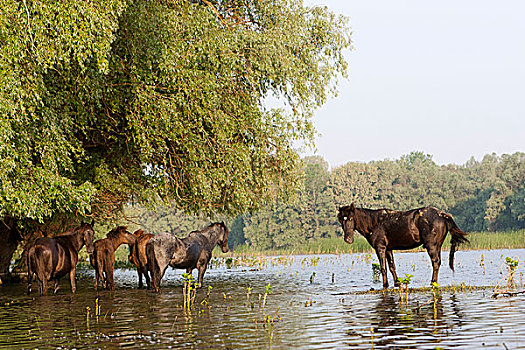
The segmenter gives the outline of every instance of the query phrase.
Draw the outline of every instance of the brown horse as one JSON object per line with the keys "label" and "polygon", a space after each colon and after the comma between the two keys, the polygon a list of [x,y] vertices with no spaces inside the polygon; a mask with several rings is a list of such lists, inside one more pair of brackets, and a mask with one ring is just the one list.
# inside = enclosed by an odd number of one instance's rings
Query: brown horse
{"label": "brown horse", "polygon": [[135,236],[128,232],[126,226],[119,226],[107,233],[107,238],[101,239],[94,242],[94,251],[92,256],[91,263],[94,268],[96,273],[94,287],[96,291],[98,288],[98,284],[99,278],[102,282],[102,285],[104,289],[114,290],[114,281],[113,276],[115,261],[115,252],[120,245],[125,243],[131,246],[135,244],[136,240]]}
{"label": "brown horse", "polygon": [[90,255],[93,251],[93,236],[94,238],[93,221],[91,224],[82,222],[80,226],[74,229],[53,237],[44,237],[37,239],[29,249],[28,254],[28,294],[31,293],[33,274],[35,274],[39,284],[39,292],[41,296],[47,292],[48,285],[48,281],[55,280],[54,293],[59,290],[59,279],[69,273],[72,292],[76,292],[75,276],[79,250],[86,244],[86,250]]}
{"label": "brown horse", "polygon": [[220,246],[223,253],[229,252],[228,243],[228,235],[229,231],[224,223],[212,223],[203,230],[191,232],[187,237],[180,239],[172,235],[166,233],[157,235],[151,239],[146,245],[146,249],[148,268],[151,274],[151,278],[154,291],[158,292],[160,287],[160,282],[168,265],[180,269],[185,269],[190,275],[195,267],[199,270],[198,280],[198,287],[202,287],[202,282],[208,263],[211,258],[213,249],[216,245]]}
{"label": "brown horse", "polygon": [[130,247],[130,252],[128,260],[136,266],[139,280],[139,288],[143,288],[143,282],[142,275],[145,278],[147,287],[149,290],[151,288],[150,283],[150,279],[147,267],[146,245],[149,240],[155,235],[147,233],[140,229],[136,231],[135,230],[134,234],[136,238],[136,243]]}
{"label": "brown horse", "polygon": [[354,229],[362,234],[375,250],[379,260],[383,281],[383,287],[388,288],[388,282],[386,268],[387,261],[396,286],[400,285],[396,272],[392,250],[407,250],[423,245],[430,257],[433,267],[433,271],[431,283],[437,282],[438,274],[441,261],[441,248],[447,232],[451,231],[451,249],[449,255],[449,266],[453,270],[454,255],[457,245],[468,242],[466,234],[460,230],[450,215],[433,207],[427,207],[405,211],[394,211],[386,209],[375,210],[363,208],[356,208],[353,203],[351,205],[339,208],[338,219],[342,226],[344,233],[344,240],[349,244],[353,243]]}

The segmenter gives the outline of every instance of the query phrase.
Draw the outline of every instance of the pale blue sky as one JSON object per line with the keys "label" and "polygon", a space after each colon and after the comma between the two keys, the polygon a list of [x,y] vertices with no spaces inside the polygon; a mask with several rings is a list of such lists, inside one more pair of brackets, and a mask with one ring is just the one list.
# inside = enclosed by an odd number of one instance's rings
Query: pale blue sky
{"label": "pale blue sky", "polygon": [[447,0],[433,1],[411,0],[400,1],[392,0],[306,0],[305,5],[327,5],[332,11],[349,16],[353,34],[354,50],[347,53],[349,64],[349,79],[339,81],[339,97],[330,100],[315,115],[314,122],[321,135],[316,142],[317,154],[325,158],[332,167],[351,161],[366,161],[398,158],[413,151],[421,151],[431,154],[438,164],[463,164],[472,156],[479,160],[487,153],[512,153],[525,150],[525,0]]}

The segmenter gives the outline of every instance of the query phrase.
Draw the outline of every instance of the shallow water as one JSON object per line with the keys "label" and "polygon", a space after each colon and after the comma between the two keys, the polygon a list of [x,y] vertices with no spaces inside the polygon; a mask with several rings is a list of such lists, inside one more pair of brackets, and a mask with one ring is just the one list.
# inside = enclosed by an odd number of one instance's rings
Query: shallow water
{"label": "shallow water", "polygon": [[[97,348],[110,349],[120,347],[163,348],[287,349],[292,347],[308,349],[374,348],[402,349],[409,348],[426,349],[445,348],[472,349],[487,348],[512,349],[525,348],[525,296],[492,299],[493,288],[505,275],[504,261],[506,256],[525,261],[525,250],[507,250],[456,252],[455,274],[448,267],[448,252],[442,252],[443,262],[439,278],[440,286],[457,286],[443,290],[434,298],[431,290],[410,292],[407,301],[404,293],[399,294],[397,289],[386,292],[363,293],[381,287],[381,283],[373,280],[371,264],[378,260],[369,254],[357,254],[277,257],[235,260],[231,268],[226,268],[224,259],[214,260],[205,277],[204,286],[196,295],[194,306],[188,310],[183,307],[182,270],[168,270],[160,294],[137,288],[136,272],[131,270],[117,270],[115,276],[117,291],[93,291],[93,271],[88,269],[77,274],[78,294],[70,294],[69,280],[63,279],[58,295],[26,296],[26,285],[0,286],[0,347],[12,349],[23,348]],[[398,275],[412,274],[411,287],[427,287],[431,276],[430,261],[426,253],[395,253]],[[263,311],[262,305],[267,284],[272,288]],[[523,277],[518,273],[516,279],[523,287]],[[252,289],[247,303],[247,287]],[[212,287],[207,299],[208,286]]]}

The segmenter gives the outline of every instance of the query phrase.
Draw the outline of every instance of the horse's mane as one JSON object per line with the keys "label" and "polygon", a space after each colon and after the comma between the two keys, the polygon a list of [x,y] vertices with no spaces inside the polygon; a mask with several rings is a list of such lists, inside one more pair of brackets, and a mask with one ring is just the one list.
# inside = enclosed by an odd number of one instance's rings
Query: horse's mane
{"label": "horse's mane", "polygon": [[80,225],[69,229],[66,231],[62,233],[57,234],[55,237],[59,237],[72,235],[76,233],[84,228],[84,226],[89,225],[86,223],[81,223]]}
{"label": "horse's mane", "polygon": [[133,234],[138,237],[139,237],[145,234],[145,231],[141,229],[137,229],[139,230],[136,230]]}
{"label": "horse's mane", "polygon": [[376,211],[376,210],[369,209],[363,208],[356,208],[354,213],[355,227],[358,228],[368,229],[372,227],[374,223],[373,218],[377,215],[374,215]]}
{"label": "horse's mane", "polygon": [[188,237],[197,234],[206,234],[212,230],[215,226],[218,226],[229,232],[228,228],[227,227],[224,222],[213,222],[204,228],[200,230],[196,230],[192,231],[188,234]]}
{"label": "horse's mane", "polygon": [[218,226],[222,227],[222,228],[227,230],[228,229],[224,222],[213,222],[215,223],[210,223],[208,226],[208,228],[212,228],[214,226]]}
{"label": "horse's mane", "polygon": [[127,230],[127,226],[119,226],[115,228],[107,233],[107,238],[116,239],[117,239],[121,231],[125,231]]}

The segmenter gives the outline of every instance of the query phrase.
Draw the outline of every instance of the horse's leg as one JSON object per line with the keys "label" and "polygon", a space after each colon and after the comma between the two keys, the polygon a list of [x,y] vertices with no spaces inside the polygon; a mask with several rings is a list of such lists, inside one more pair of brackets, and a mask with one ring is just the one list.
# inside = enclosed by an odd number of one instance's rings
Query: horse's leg
{"label": "horse's leg", "polygon": [[94,288],[96,292],[98,289],[98,283],[100,276],[99,277],[98,265],[93,266],[95,267],[95,277]]}
{"label": "horse's leg", "polygon": [[59,289],[59,280],[57,277],[55,280],[55,284],[53,292],[55,295]]}
{"label": "horse's leg", "polygon": [[139,266],[137,266],[137,272],[139,281],[138,282],[138,287],[139,289],[143,287],[143,281],[142,277],[143,273],[142,274],[141,267]]}
{"label": "horse's leg", "polygon": [[44,290],[44,281],[40,280],[39,283],[39,294],[40,296],[44,295],[45,291]]}
{"label": "horse's leg", "polygon": [[148,290],[151,289],[151,281],[150,274],[147,268],[147,266],[142,266],[140,267],[142,272],[141,272],[144,277],[146,281],[146,286]]}
{"label": "horse's leg", "polygon": [[388,280],[386,268],[387,263],[386,258],[386,248],[383,246],[377,246],[379,247],[375,247],[376,253],[378,257],[380,265],[381,273],[382,273],[383,287],[384,289],[388,288],[389,284],[388,285]]}
{"label": "horse's leg", "polygon": [[396,271],[396,267],[395,266],[393,253],[391,250],[387,250],[386,252],[386,256],[389,268],[390,271],[393,277],[394,283],[395,286],[398,287],[400,285]]}
{"label": "horse's leg", "polygon": [[107,274],[104,270],[102,273],[102,283],[103,289],[107,289],[108,288],[107,279]]}
{"label": "horse's leg", "polygon": [[427,247],[427,250],[431,260],[433,269],[431,284],[431,286],[434,282],[437,283],[439,270],[441,262],[441,260],[440,247],[434,246],[429,246],[431,247]]}
{"label": "horse's leg", "polygon": [[108,259],[109,260],[108,263],[109,266],[106,273],[108,281],[108,289],[112,291],[115,289],[114,286],[114,280],[113,276],[114,270],[114,256],[112,261],[110,256]]}
{"label": "horse's leg", "polygon": [[202,283],[204,275],[206,271],[207,265],[207,261],[204,262],[199,264],[199,263],[197,264],[198,274],[198,286],[196,287],[200,288],[202,287]]}
{"label": "horse's leg", "polygon": [[29,295],[31,293],[32,287],[32,272],[28,273],[28,289],[27,294]]}
{"label": "horse's leg", "polygon": [[46,294],[48,289],[48,282],[47,278],[43,278],[45,279],[42,282],[42,295]]}
{"label": "horse's leg", "polygon": [[27,294],[29,295],[31,292],[32,284],[32,280],[33,274],[31,266],[31,254],[32,256],[31,248],[30,251],[29,250],[27,258],[28,274],[28,289]]}
{"label": "horse's leg", "polygon": [[75,279],[76,275],[76,261],[75,261],[73,262],[72,263],[73,267],[72,265],[70,272],[70,280],[72,293],[76,293],[76,283]]}
{"label": "horse's leg", "polygon": [[103,289],[106,289],[105,280],[103,268],[103,262],[101,261],[97,261],[96,275],[97,273],[95,288],[97,291],[98,287],[98,281],[100,280]]}

